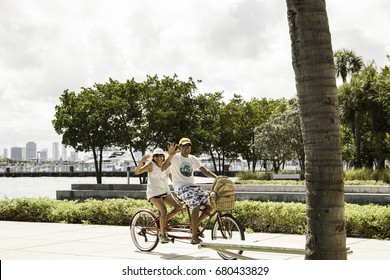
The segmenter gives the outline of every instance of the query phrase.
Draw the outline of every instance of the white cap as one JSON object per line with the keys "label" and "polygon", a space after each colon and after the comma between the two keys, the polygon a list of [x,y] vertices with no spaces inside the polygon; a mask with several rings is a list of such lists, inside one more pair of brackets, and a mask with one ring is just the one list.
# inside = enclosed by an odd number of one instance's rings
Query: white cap
{"label": "white cap", "polygon": [[152,156],[157,155],[155,154],[160,154],[164,155],[164,158],[166,156],[165,152],[161,148],[158,148],[154,149],[154,150],[152,154]]}

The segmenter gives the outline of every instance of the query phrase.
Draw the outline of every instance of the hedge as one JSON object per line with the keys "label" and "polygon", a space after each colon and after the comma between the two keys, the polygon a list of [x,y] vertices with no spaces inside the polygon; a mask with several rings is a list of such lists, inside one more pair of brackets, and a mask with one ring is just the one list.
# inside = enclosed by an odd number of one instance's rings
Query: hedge
{"label": "hedge", "polygon": [[[20,198],[8,199],[0,199],[0,220],[34,222],[73,223],[117,225],[128,225],[132,216],[138,209],[143,208],[153,209],[146,200],[139,200],[130,198],[97,200],[91,199],[81,202],[43,198]],[[276,233],[301,234],[306,234],[306,205],[301,203],[245,201],[237,201],[232,213],[248,231]],[[348,237],[354,237],[390,240],[390,210],[389,206],[345,204],[346,233]],[[184,215],[175,216],[176,220],[185,219]]]}

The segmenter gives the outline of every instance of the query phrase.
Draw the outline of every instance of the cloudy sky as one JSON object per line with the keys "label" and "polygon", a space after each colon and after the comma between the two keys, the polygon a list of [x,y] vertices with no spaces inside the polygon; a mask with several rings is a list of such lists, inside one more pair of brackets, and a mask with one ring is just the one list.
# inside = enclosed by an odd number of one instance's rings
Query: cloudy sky
{"label": "cloudy sky", "polygon": [[[198,93],[224,91],[227,102],[236,92],[248,100],[252,97],[261,98],[289,98],[295,95],[294,77],[291,62],[291,55],[285,1],[281,0],[106,0],[0,0],[0,156],[5,148],[24,146],[29,141],[37,142],[38,149],[48,148],[50,158],[52,142],[61,142],[60,138],[54,131],[51,122],[54,116],[54,106],[59,103],[59,98],[65,89],[78,92],[81,88],[108,81],[109,77],[122,82],[134,77],[140,83],[148,75],[171,76],[176,73],[182,81],[190,77],[204,81],[198,87]],[[390,37],[387,32],[390,28],[390,0],[327,0],[327,8],[334,50],[342,48],[352,49],[367,62],[374,60],[379,68],[389,63],[385,55],[390,54]]]}

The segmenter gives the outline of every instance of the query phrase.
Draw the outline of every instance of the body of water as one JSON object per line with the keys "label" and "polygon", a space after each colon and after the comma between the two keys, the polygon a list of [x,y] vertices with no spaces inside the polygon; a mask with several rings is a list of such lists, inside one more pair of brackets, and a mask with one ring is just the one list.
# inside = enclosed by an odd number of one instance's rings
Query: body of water
{"label": "body of water", "polygon": [[[24,197],[33,198],[46,197],[56,199],[56,190],[70,190],[72,184],[92,184],[96,183],[96,177],[14,177],[0,177],[0,199]],[[105,177],[101,180],[103,184],[127,184],[127,177]],[[196,183],[211,183],[213,179],[201,177],[196,177],[195,179]],[[130,177],[130,184],[139,184],[139,178],[137,177]]]}

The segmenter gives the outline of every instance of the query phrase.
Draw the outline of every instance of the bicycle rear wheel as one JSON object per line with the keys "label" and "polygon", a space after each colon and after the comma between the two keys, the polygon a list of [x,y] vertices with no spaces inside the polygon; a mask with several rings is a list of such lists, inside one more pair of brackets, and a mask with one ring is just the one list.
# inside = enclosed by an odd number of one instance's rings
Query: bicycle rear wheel
{"label": "bicycle rear wheel", "polygon": [[159,239],[158,237],[159,227],[157,216],[152,211],[146,210],[141,210],[136,212],[132,218],[130,224],[130,231],[133,243],[139,250],[144,251],[150,252],[158,245]]}
{"label": "bicycle rear wheel", "polygon": [[[245,236],[244,229],[237,219],[230,214],[223,214],[218,216],[213,225],[212,230],[212,240],[222,240],[220,239],[236,241],[245,240]],[[221,252],[217,252],[223,259],[228,260],[237,259]],[[243,250],[237,250],[235,251],[230,251],[233,253],[242,255]]]}

